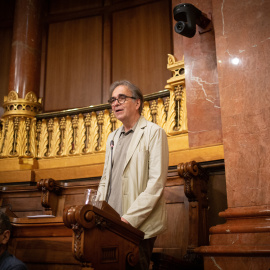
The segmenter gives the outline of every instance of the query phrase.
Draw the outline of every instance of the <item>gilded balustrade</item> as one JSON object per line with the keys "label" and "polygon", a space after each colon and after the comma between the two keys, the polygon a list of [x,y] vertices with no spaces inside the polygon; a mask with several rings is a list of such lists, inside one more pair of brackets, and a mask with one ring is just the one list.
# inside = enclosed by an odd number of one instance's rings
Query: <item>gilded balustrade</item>
{"label": "gilded balustrade", "polygon": [[[48,158],[90,154],[105,151],[106,141],[109,133],[118,128],[122,124],[116,118],[108,104],[100,105],[49,113],[42,113],[37,115],[12,113],[11,106],[6,106],[7,110],[1,120],[0,131],[0,158],[17,157]],[[142,114],[146,119],[160,125],[166,132],[169,137],[187,132],[186,92],[185,87],[184,64],[184,60],[176,62],[173,56],[169,54],[168,61],[168,69],[172,71],[173,75],[167,82],[165,90],[152,94],[144,96],[144,106]],[[14,95],[12,90],[9,95]]]}

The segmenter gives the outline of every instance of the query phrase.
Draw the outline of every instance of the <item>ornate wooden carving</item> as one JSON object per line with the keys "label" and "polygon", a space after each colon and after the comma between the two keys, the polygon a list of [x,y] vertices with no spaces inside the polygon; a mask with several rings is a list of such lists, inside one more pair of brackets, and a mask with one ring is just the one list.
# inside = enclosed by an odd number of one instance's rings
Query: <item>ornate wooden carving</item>
{"label": "ornate wooden carving", "polygon": [[73,230],[73,242],[72,251],[75,258],[85,267],[92,267],[96,269],[124,270],[126,266],[126,261],[129,265],[133,266],[139,261],[139,242],[143,239],[144,233],[121,221],[120,217],[104,200],[103,202],[99,202],[97,206],[87,205],[80,205],[68,207],[64,210],[63,219],[65,226]]}
{"label": "ornate wooden carving", "polygon": [[199,166],[199,164],[194,161],[184,163],[180,163],[177,168],[179,176],[184,178],[185,182],[184,187],[185,194],[189,201],[189,238],[188,248],[187,252],[186,259],[193,262],[201,263],[202,258],[194,253],[194,248],[204,245],[208,245],[209,241],[209,235],[207,221],[207,211],[208,207],[207,188],[208,175],[205,170]]}
{"label": "ornate wooden carving", "polygon": [[56,215],[56,213],[58,202],[58,195],[61,191],[61,188],[59,184],[54,180],[50,178],[48,179],[42,179],[38,182],[37,183],[37,188],[42,191],[41,198],[41,203],[42,205],[45,209],[45,214],[52,215]]}

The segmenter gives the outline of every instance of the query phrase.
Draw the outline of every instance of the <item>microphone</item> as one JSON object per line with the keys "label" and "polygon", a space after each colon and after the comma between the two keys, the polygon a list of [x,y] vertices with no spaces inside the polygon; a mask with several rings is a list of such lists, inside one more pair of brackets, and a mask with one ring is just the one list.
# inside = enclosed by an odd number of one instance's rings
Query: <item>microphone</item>
{"label": "microphone", "polygon": [[114,141],[112,139],[110,143],[111,150],[113,150],[114,145]]}
{"label": "microphone", "polygon": [[110,176],[109,181],[108,188],[106,196],[106,202],[108,202],[110,194],[111,194],[111,180],[112,176],[113,160],[113,154],[114,142],[112,139],[110,143],[111,153],[111,161]]}

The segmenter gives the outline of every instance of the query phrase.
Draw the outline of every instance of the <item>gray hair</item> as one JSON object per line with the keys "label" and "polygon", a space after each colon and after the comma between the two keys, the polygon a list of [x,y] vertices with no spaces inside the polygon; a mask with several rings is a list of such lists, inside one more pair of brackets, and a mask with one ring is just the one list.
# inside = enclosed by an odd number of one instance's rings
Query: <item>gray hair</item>
{"label": "gray hair", "polygon": [[140,105],[139,112],[141,115],[143,107],[143,103],[144,99],[143,100],[143,95],[140,89],[136,86],[130,82],[126,80],[122,80],[120,81],[115,81],[115,82],[111,84],[110,89],[110,96],[111,98],[112,94],[116,87],[123,85],[127,87],[131,92],[133,97],[140,100]]}

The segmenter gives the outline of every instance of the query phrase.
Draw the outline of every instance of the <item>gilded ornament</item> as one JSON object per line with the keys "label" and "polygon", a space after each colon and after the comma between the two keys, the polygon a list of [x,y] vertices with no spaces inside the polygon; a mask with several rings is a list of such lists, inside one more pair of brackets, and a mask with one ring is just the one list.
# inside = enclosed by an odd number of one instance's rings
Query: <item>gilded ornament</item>
{"label": "gilded ornament", "polygon": [[146,119],[146,120],[151,121],[152,121],[152,118],[149,106],[149,102],[147,101],[145,101],[144,104],[142,114]]}
{"label": "gilded ornament", "polygon": [[168,112],[167,120],[165,130],[167,134],[167,135],[171,135],[172,130],[173,131],[175,124],[175,118],[176,114],[175,109],[175,97],[174,92],[171,88],[170,91],[170,99],[169,103]]}
{"label": "gilded ornament", "polygon": [[92,112],[91,115],[91,121],[90,132],[91,140],[89,141],[88,148],[90,153],[93,153],[95,151],[98,146],[98,131],[97,116],[95,112]]}
{"label": "gilded ornament", "polygon": [[7,100],[7,101],[11,101],[18,100],[18,95],[16,91],[11,91],[8,93]]}
{"label": "gilded ornament", "polygon": [[25,100],[31,102],[36,103],[37,102],[37,98],[35,94],[36,93],[34,93],[31,91],[27,93],[25,97]]}
{"label": "gilded ornament", "polygon": [[16,151],[17,143],[18,133],[20,120],[22,120],[18,117],[14,117],[13,120],[13,129],[14,129],[13,131],[14,135],[13,139],[12,150],[10,154],[14,156],[15,155],[17,154],[17,149]]}
{"label": "gilded ornament", "polygon": [[40,131],[40,138],[38,148],[38,156],[39,158],[43,158],[44,157],[46,152],[47,152],[48,138],[48,134],[47,123],[46,119],[42,119]]}
{"label": "gilded ornament", "polygon": [[70,154],[75,154],[76,150],[76,144],[78,127],[78,117],[76,114],[72,119],[71,124],[72,122],[73,136],[72,149],[70,150]]}
{"label": "gilded ornament", "polygon": [[[26,121],[24,117],[21,117],[19,123],[19,127],[17,140],[15,153],[17,153],[17,155],[21,157],[25,157],[26,156],[27,146],[27,138],[26,125]],[[17,118],[16,116],[15,120]]]}
{"label": "gilded ornament", "polygon": [[105,151],[106,146],[106,142],[108,137],[111,132],[112,126],[110,119],[110,115],[108,110],[104,110],[104,114],[103,119],[104,119],[103,124],[103,130],[101,142],[100,151]]}
{"label": "gilded ornament", "polygon": [[53,127],[51,141],[51,146],[50,153],[52,157],[58,156],[57,155],[58,150],[59,152],[60,136],[59,120],[56,116],[53,120]]}
{"label": "gilded ornament", "polygon": [[50,119],[49,120],[47,124],[48,140],[48,147],[47,151],[45,155],[46,157],[50,157],[51,156],[52,140],[52,136],[54,123],[52,118]]}
{"label": "gilded ornament", "polygon": [[157,110],[157,124],[163,128],[164,128],[166,121],[166,116],[165,107],[163,103],[163,99],[161,98],[158,99]]}
{"label": "gilded ornament", "polygon": [[98,151],[102,150],[101,149],[102,137],[103,127],[104,119],[104,115],[103,111],[100,111],[97,117],[98,131],[98,139],[97,143],[98,142],[97,146],[95,150]]}
{"label": "gilded ornament", "polygon": [[150,112],[152,116],[152,122],[157,124],[157,104],[155,100],[153,100],[150,107]]}
{"label": "gilded ornament", "polygon": [[59,126],[60,132],[60,137],[59,152],[58,150],[57,155],[61,155],[63,154],[64,138],[66,126],[66,121],[65,117],[61,117]]}
{"label": "gilded ornament", "polygon": [[34,117],[37,113],[41,112],[41,102],[37,102],[37,98],[34,92],[28,92],[25,97],[26,98],[19,98],[17,92],[13,91],[10,91],[7,97],[4,98],[4,102],[3,106],[5,110],[3,117],[14,116],[30,117]]}
{"label": "gilded ornament", "polygon": [[173,65],[175,62],[175,57],[173,55],[169,54],[168,55],[168,65]]}
{"label": "gilded ornament", "polygon": [[29,144],[28,148],[29,152],[27,152],[28,157],[29,156],[36,157],[37,155],[37,146],[36,131],[37,127],[36,122],[36,118],[32,118],[34,119],[31,119],[30,126]]}
{"label": "gilded ornament", "polygon": [[10,156],[12,152],[13,146],[14,130],[14,126],[13,121],[10,117],[9,119],[6,123],[5,129],[6,127],[6,134],[3,149],[3,156]]}
{"label": "gilded ornament", "polygon": [[84,146],[83,153],[88,153],[89,151],[88,147],[90,138],[90,131],[91,121],[91,117],[90,113],[87,113],[85,116],[84,123],[85,121],[85,137],[86,135]]}
{"label": "gilded ornament", "polygon": [[71,118],[72,117],[68,116],[66,118],[66,126],[64,135],[63,144],[63,154],[64,156],[69,154],[72,149],[73,133]]}
{"label": "gilded ornament", "polygon": [[85,137],[86,139],[85,133],[84,116],[81,114],[79,114],[78,121],[77,137],[76,144],[76,154],[81,154],[85,145]]}
{"label": "gilded ornament", "polygon": [[4,154],[3,153],[4,145],[7,132],[8,128],[8,126],[7,128],[8,122],[10,120],[6,119],[3,119],[1,120],[2,124],[1,134],[0,141],[0,155]]}

